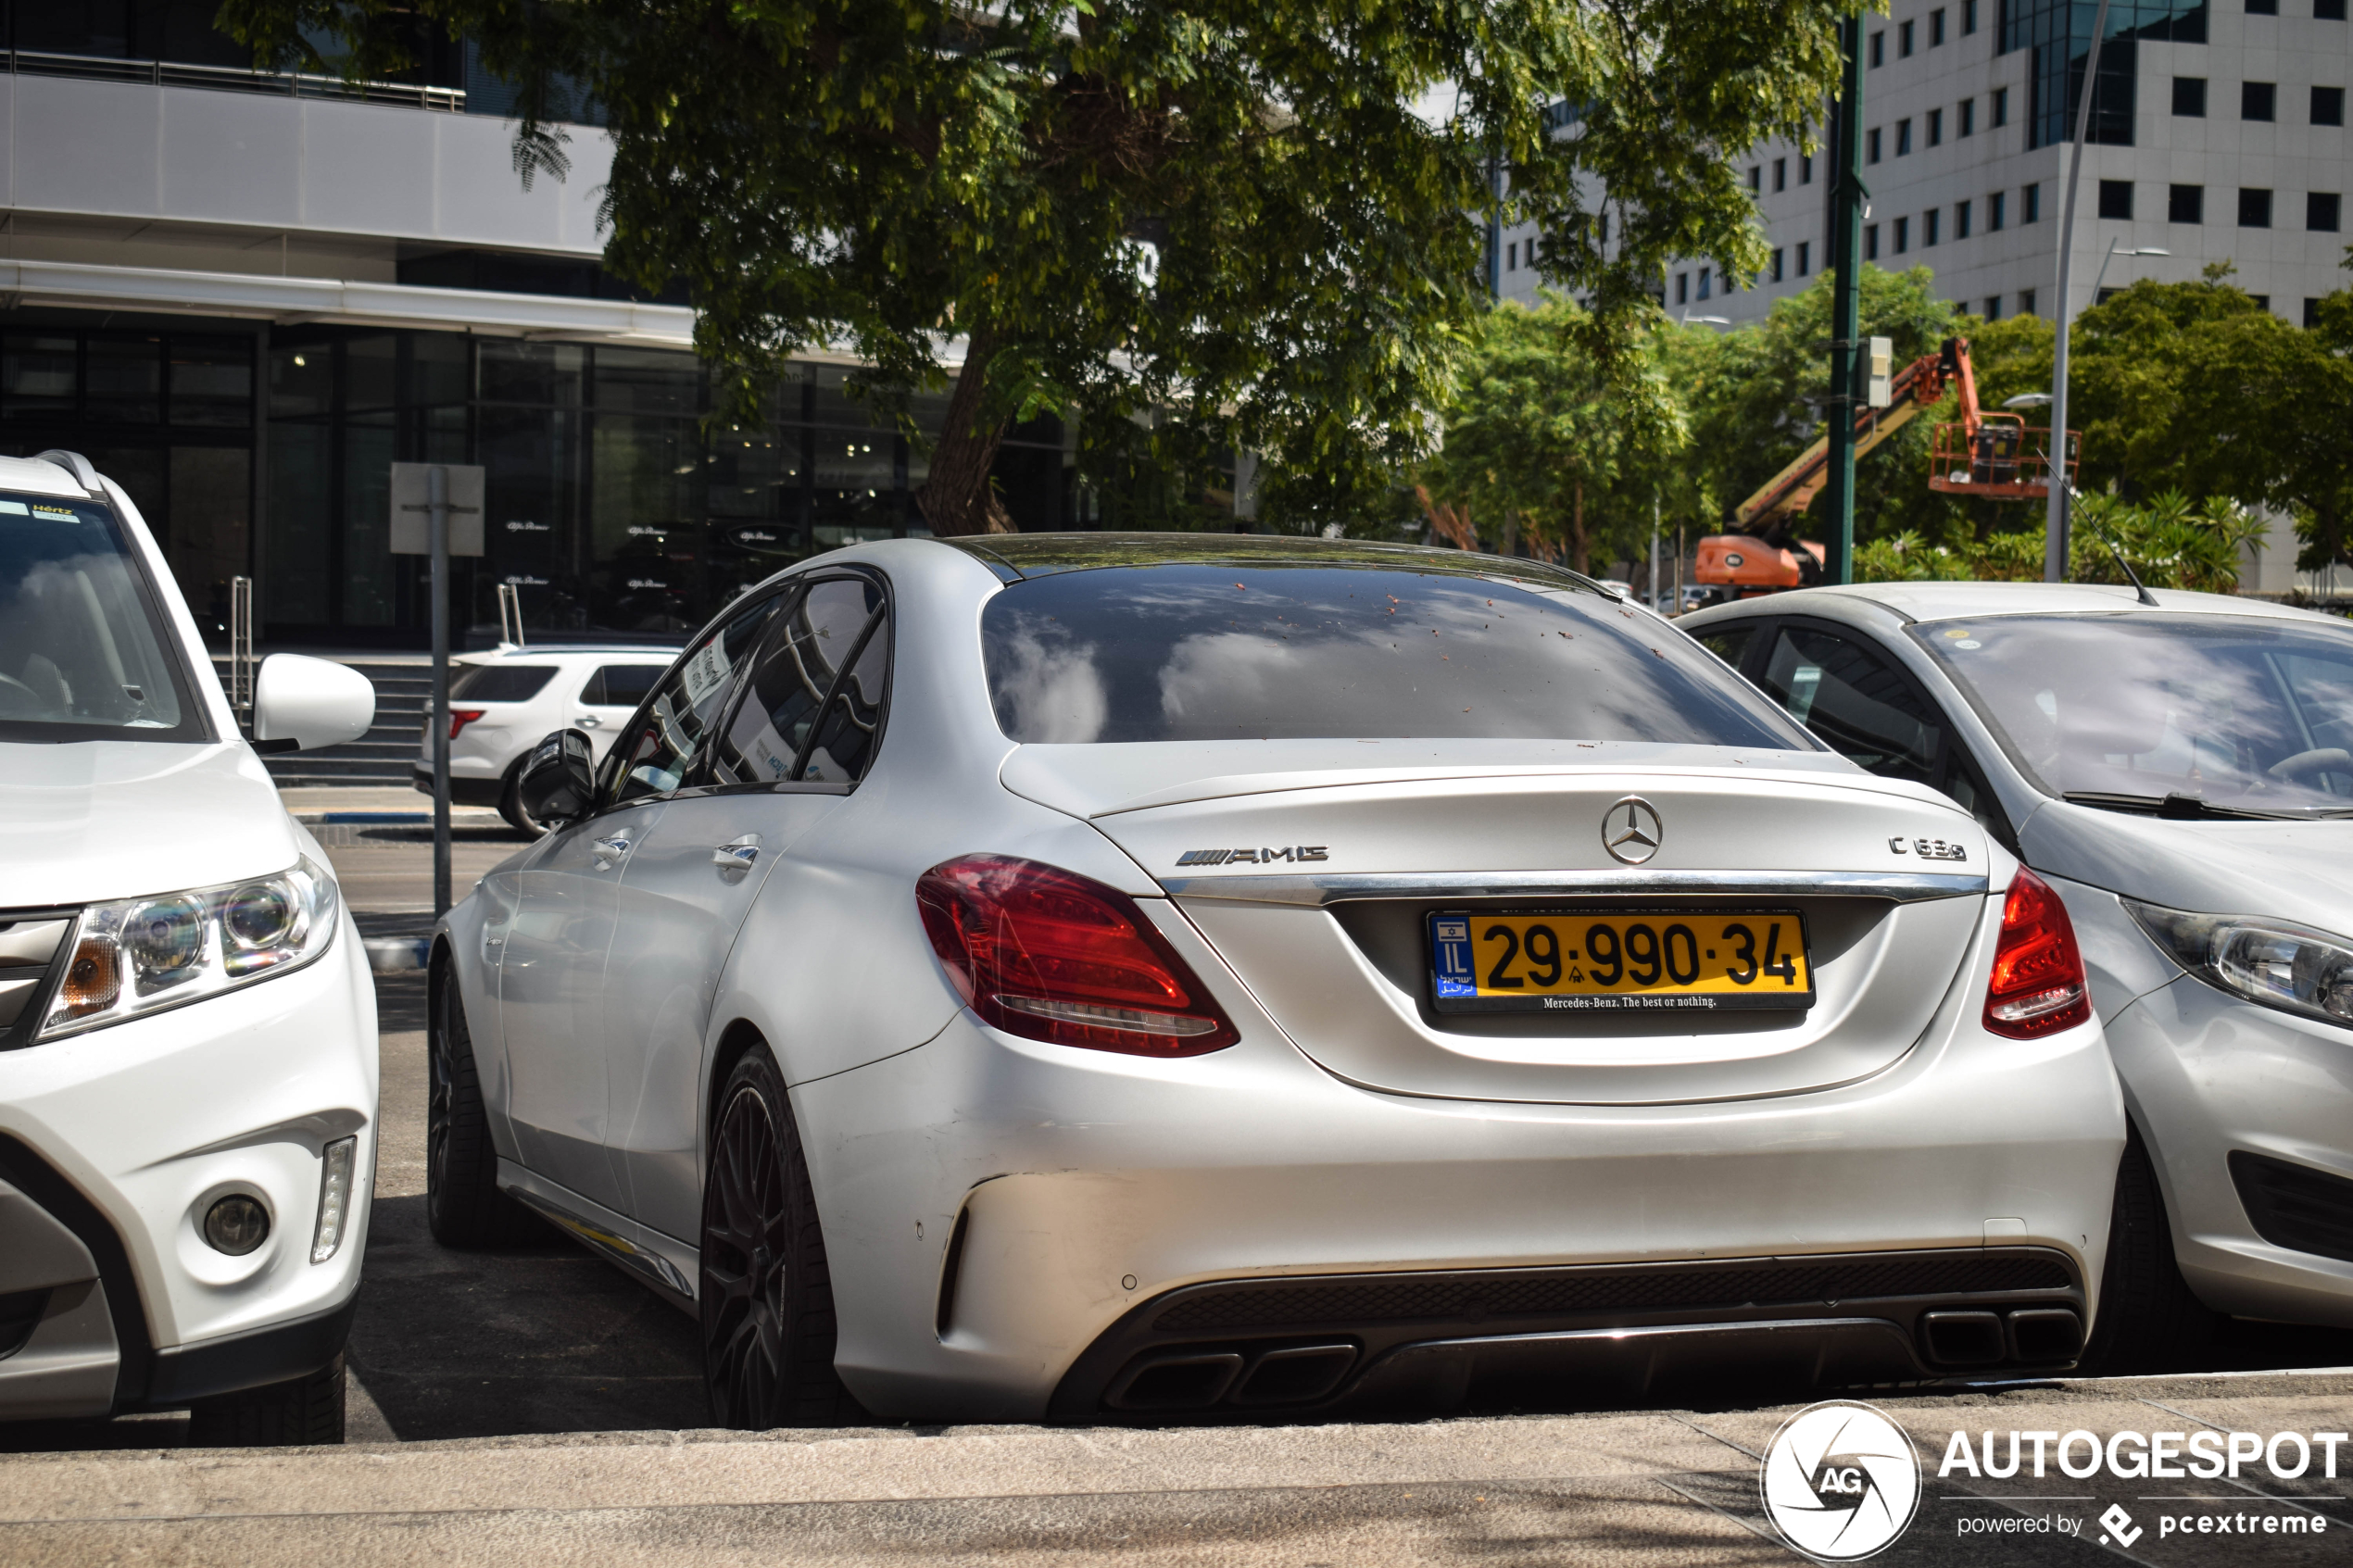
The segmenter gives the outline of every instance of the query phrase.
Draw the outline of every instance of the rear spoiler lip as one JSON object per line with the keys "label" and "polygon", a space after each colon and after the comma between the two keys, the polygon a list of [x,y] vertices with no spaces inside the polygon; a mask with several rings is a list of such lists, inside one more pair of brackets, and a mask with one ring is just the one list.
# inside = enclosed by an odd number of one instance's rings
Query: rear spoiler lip
{"label": "rear spoiler lip", "polygon": [[1987,875],[1906,872],[1703,871],[1598,869],[1576,872],[1347,873],[1205,876],[1161,879],[1160,884],[1170,897],[1315,907],[1364,899],[1568,898],[1636,896],[1768,897],[1869,897],[1902,903],[1990,894]]}

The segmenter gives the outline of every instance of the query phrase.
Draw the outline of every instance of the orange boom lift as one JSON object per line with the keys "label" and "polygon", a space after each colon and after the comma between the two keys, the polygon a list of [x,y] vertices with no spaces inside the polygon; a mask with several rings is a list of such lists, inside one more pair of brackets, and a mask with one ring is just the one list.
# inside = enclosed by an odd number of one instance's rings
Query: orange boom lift
{"label": "orange boom lift", "polygon": [[[1982,411],[1979,407],[1968,339],[1954,338],[1899,370],[1887,382],[1887,406],[1859,408],[1854,417],[1856,457],[1861,458],[1941,400],[1948,388],[1958,385],[1958,418],[1935,429],[1928,482],[1931,490],[2015,501],[2046,498],[2051,463],[2048,427],[2027,427],[2019,414]],[[1826,550],[1818,542],[1793,540],[1793,531],[1828,479],[1828,439],[1824,435],[1733,509],[1734,532],[1702,537],[1697,549],[1696,582],[1718,588],[1724,598],[1747,596],[1818,583]],[[2064,469],[2070,483],[2078,463],[2078,433],[2069,432]]]}

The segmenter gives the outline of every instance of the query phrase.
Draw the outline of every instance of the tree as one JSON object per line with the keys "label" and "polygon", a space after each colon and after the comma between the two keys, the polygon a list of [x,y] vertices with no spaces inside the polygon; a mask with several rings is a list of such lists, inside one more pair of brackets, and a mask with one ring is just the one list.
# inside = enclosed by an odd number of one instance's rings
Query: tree
{"label": "tree", "polygon": [[[2200,507],[2174,489],[2137,505],[2111,489],[2083,495],[2074,504],[2068,581],[2124,584],[2124,563],[2145,585],[2226,593],[2236,589],[2245,551],[2262,538],[2266,525],[2245,507],[2229,499]],[[2039,525],[1949,545],[1931,544],[1911,530],[1857,547],[1856,581],[2039,581],[2044,568],[2045,530]]]}
{"label": "tree", "polygon": [[1651,334],[1619,366],[1606,366],[1590,348],[1590,316],[1575,303],[1549,294],[1535,309],[1509,303],[1490,311],[1464,354],[1454,397],[1445,410],[1441,448],[1428,465],[1423,485],[1434,527],[1461,542],[1450,507],[1491,528],[1512,522],[1547,552],[1558,548],[1576,571],[1588,571],[1598,547],[1635,554],[1650,528],[1652,501],[1671,460],[1688,443],[1683,410],[1668,386]]}
{"label": "tree", "polygon": [[[1599,350],[1630,336],[1670,256],[1710,254],[1733,272],[1752,271],[1765,252],[1731,159],[1760,138],[1800,134],[1835,79],[1838,0],[1607,0],[1607,4],[1172,0],[227,0],[222,19],[266,61],[380,76],[404,66],[416,17],[478,42],[488,69],[521,85],[520,169],[560,177],[567,82],[595,101],[614,136],[608,265],[652,287],[683,280],[698,309],[697,348],[722,369],[723,419],[752,414],[784,358],[810,344],[839,344],[869,362],[862,391],[901,419],[914,391],[953,385],[919,505],[934,531],[950,535],[1009,525],[987,476],[1007,422],[1043,412],[1115,420],[1147,409],[1195,425],[1211,446],[1256,450],[1295,482],[1299,507],[1347,504],[1423,451],[1457,341],[1484,307],[1478,266],[1489,210],[1542,225],[1546,271],[1595,300]],[[1602,245],[1592,190],[1606,189],[1614,230]]]}

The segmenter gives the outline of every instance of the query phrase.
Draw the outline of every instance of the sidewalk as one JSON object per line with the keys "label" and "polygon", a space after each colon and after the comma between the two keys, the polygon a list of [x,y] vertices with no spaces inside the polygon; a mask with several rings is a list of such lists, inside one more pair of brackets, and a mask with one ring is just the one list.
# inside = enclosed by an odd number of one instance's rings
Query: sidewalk
{"label": "sidewalk", "polygon": [[[287,811],[307,824],[388,821],[432,822],[432,796],[409,787],[395,785],[359,785],[356,786],[296,786],[282,788],[279,793]],[[503,822],[495,808],[451,805],[452,823],[489,824]]]}

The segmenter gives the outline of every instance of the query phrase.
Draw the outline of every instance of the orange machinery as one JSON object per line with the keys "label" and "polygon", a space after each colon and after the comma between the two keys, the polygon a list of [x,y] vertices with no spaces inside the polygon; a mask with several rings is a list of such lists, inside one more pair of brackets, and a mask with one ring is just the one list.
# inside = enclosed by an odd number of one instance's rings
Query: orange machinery
{"label": "orange machinery", "polygon": [[[1949,388],[1958,386],[1957,419],[1936,426],[1928,482],[1931,490],[2019,501],[2045,498],[2051,467],[2049,429],[2026,427],[2019,414],[1983,411],[1979,408],[1968,339],[1953,337],[1891,377],[1887,407],[1858,408],[1854,417],[1856,457],[1864,456],[1940,401]],[[1821,543],[1793,540],[1793,531],[1828,480],[1828,435],[1817,440],[1733,510],[1735,532],[1703,537],[1698,545],[1695,581],[1727,591],[1723,597],[1742,597],[1818,583],[1826,552]],[[2070,431],[2064,468],[2070,482],[2077,465],[2077,433]]]}

